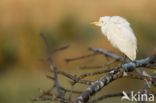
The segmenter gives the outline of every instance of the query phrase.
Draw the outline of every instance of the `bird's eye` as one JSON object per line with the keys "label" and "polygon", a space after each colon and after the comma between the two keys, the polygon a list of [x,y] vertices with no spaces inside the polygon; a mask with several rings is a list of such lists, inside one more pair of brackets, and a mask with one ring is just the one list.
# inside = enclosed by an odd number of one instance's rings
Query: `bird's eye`
{"label": "bird's eye", "polygon": [[106,23],[104,21],[100,21],[102,22],[100,23],[104,25]]}

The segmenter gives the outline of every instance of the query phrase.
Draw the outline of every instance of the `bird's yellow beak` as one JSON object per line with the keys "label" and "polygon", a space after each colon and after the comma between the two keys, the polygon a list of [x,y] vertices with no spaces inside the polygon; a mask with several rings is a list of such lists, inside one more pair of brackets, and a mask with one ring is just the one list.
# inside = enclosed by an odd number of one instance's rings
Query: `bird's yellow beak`
{"label": "bird's yellow beak", "polygon": [[90,23],[97,26],[101,26],[100,23],[101,22],[92,22]]}

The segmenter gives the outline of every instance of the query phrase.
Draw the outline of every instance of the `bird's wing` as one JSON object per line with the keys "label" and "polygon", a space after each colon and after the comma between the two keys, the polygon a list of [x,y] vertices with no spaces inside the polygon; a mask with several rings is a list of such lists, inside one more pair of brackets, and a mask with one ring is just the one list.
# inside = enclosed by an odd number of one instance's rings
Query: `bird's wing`
{"label": "bird's wing", "polygon": [[117,48],[126,55],[132,60],[135,60],[136,59],[136,55],[137,45],[136,38],[132,30],[129,25],[125,25],[126,23],[121,22],[123,23],[118,22],[120,23],[114,23],[112,22],[108,24],[104,27],[102,27],[102,31],[106,36],[110,42],[111,42],[113,46]]}

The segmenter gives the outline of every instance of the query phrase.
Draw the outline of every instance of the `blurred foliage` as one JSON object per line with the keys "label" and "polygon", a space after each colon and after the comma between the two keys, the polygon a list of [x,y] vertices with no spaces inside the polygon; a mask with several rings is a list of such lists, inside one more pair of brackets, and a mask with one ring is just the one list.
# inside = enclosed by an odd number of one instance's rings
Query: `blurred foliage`
{"label": "blurred foliage", "polygon": [[12,66],[12,64],[16,64],[18,60],[18,57],[15,44],[13,42],[9,41],[2,41],[2,43],[0,45],[1,51],[0,56],[1,54],[0,58],[1,56],[0,62],[1,60],[0,65],[0,74],[3,75],[4,71],[6,71],[8,68],[8,66]]}
{"label": "blurred foliage", "polygon": [[86,42],[86,40],[90,40],[95,32],[93,28],[88,24],[89,25],[85,25],[81,23],[79,23],[79,21],[76,17],[69,15],[63,19],[60,23],[58,27],[58,34],[62,35],[62,38],[67,40],[78,41],[79,43],[84,42]]}
{"label": "blurred foliage", "polygon": [[[43,63],[39,62],[39,60],[46,57],[43,43],[39,35],[41,32],[45,33],[48,39],[51,49],[52,50],[58,47],[63,44],[69,44],[71,45],[70,49],[55,55],[54,57],[57,65],[67,71],[75,72],[74,68],[76,68],[75,65],[83,65],[82,62],[90,64],[95,58],[80,62],[76,62],[70,65],[66,64],[63,59],[67,57],[74,57],[80,55],[87,54],[87,48],[88,46],[105,48],[120,54],[120,52],[113,48],[109,43],[104,36],[102,36],[99,28],[94,26],[90,25],[90,22],[97,21],[100,16],[109,15],[119,15],[125,17],[130,23],[135,32],[138,39],[138,58],[142,58],[156,53],[156,28],[156,14],[155,12],[156,8],[155,3],[156,5],[156,0],[130,0],[132,1],[124,0],[96,0],[78,0],[73,2],[73,0],[49,0],[45,1],[41,0],[33,1],[35,0],[1,0],[0,3],[0,65],[0,72],[1,76],[0,81],[2,85],[0,85],[0,102],[3,103],[26,103],[30,102],[29,99],[39,92],[38,91],[37,88],[42,88],[46,87],[50,85],[49,81],[44,77],[45,70],[48,70],[48,67],[45,62]],[[96,64],[101,63],[106,61],[102,59],[96,59]],[[121,88],[125,87],[129,85],[127,82],[127,85],[119,86]],[[107,92],[109,92],[113,86],[107,89]],[[136,88],[141,85],[137,82]],[[117,83],[114,85],[121,85],[121,83]],[[80,73],[78,71],[76,73]]]}

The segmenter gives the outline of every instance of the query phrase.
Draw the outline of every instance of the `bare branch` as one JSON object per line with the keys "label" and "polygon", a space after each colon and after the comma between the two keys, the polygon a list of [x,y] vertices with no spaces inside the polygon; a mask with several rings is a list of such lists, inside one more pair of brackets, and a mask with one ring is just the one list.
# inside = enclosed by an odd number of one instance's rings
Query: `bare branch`
{"label": "bare branch", "polygon": [[[77,98],[76,103],[84,103],[88,102],[88,101],[92,95],[93,96],[95,94],[105,86],[112,82],[113,81],[119,78],[123,77],[123,71],[121,69],[118,69],[111,71],[105,76],[96,81],[90,86]],[[132,62],[126,63],[121,65],[122,69],[127,72],[130,72],[136,70],[134,69],[140,67],[144,67],[148,64],[154,64],[156,61],[156,55],[154,56],[148,57],[144,59],[138,60]]]}
{"label": "bare branch", "polygon": [[56,87],[58,94],[59,97],[63,98],[62,95],[62,94],[59,84],[57,74],[56,70],[57,72],[57,68],[52,59],[50,55],[51,54],[49,45],[47,40],[44,34],[41,33],[40,35],[42,38],[45,44],[47,50],[48,58],[48,62],[50,66],[51,71],[53,71],[53,73],[52,77],[54,80],[54,84]]}
{"label": "bare branch", "polygon": [[118,70],[114,70],[110,72],[105,76],[104,76],[98,80],[96,81],[90,86],[77,98],[76,103],[84,103],[88,102],[88,101],[90,98],[92,96],[102,89],[102,88],[110,83],[115,80],[122,77],[123,75],[123,70],[122,72],[119,68]]}
{"label": "bare branch", "polygon": [[107,57],[109,57],[118,61],[124,62],[124,58],[113,53],[104,49],[98,48],[89,48],[89,50],[95,52],[95,53],[99,53]]}
{"label": "bare branch", "polygon": [[[74,76],[65,72],[61,71],[57,71],[58,74],[62,75],[67,78],[73,81],[69,82],[73,85],[77,83],[79,83],[87,85],[91,85],[93,82],[94,81],[86,80],[80,80],[80,78],[76,76]],[[47,75],[48,78],[54,80],[52,76]]]}
{"label": "bare branch", "polygon": [[97,71],[88,73],[81,74],[79,77],[79,79],[82,79],[89,76],[99,75],[100,74],[107,73],[113,70],[119,68],[117,67],[115,68],[114,68],[102,70]]}
{"label": "bare branch", "polygon": [[150,57],[148,57],[144,59],[138,60],[133,61],[128,63],[122,64],[121,66],[126,72],[130,72],[135,70],[136,68],[141,67],[145,67],[149,64],[154,64],[156,61],[156,55]]}
{"label": "bare branch", "polygon": [[[155,70],[156,64],[156,55],[142,59],[133,61],[129,61],[127,60],[124,64],[125,60],[124,57],[115,54],[115,53],[99,48],[89,48],[89,51],[92,51],[92,53],[85,55],[79,56],[81,57],[69,58],[65,59],[67,63],[68,62],[85,59],[88,58],[98,55],[102,55],[106,57],[106,59],[109,58],[107,62],[108,63],[103,63],[102,65],[92,66],[84,66],[79,68],[82,69],[94,69],[97,71],[81,73],[80,75],[75,75],[58,70],[58,69],[53,60],[51,54],[67,49],[70,45],[67,45],[60,47],[56,49],[51,52],[46,38],[42,33],[41,36],[44,41],[47,52],[48,59],[47,60],[50,66],[50,69],[52,74],[51,75],[47,75],[47,78],[51,79],[54,83],[54,84],[51,89],[45,92],[43,91],[41,95],[36,98],[34,98],[34,100],[47,101],[45,100],[52,101],[56,101],[64,103],[74,103],[73,93],[75,95],[79,95],[81,96],[77,97],[75,103],[85,103],[89,101],[89,103],[95,103],[104,99],[121,96],[123,95],[121,92],[112,94],[106,94],[96,98],[97,99],[91,100],[90,99],[91,97],[97,93],[106,86],[110,84],[112,82],[121,78],[129,78],[134,79],[145,80],[145,82],[143,88],[138,91],[141,93],[150,93],[151,85],[155,86],[156,88],[156,72],[151,75],[136,74],[133,71],[140,68],[147,69]],[[66,88],[59,83],[58,79],[58,75],[61,75],[67,79],[69,79],[69,81],[71,88]],[[88,86],[86,90],[82,91],[80,90],[74,89],[75,84],[77,84],[77,83],[86,85]],[[91,76],[99,75],[102,74],[102,77],[99,79],[94,81],[92,80],[85,80],[85,78]],[[118,67],[117,63],[122,63]],[[97,68],[102,68],[104,69],[97,70]],[[127,74],[127,75],[124,74],[128,73]]]}
{"label": "bare branch", "polygon": [[60,51],[65,50],[71,46],[68,44],[66,45],[65,45],[55,49],[51,52],[52,54]]}
{"label": "bare branch", "polygon": [[102,65],[90,66],[80,66],[80,69],[100,69],[105,68],[110,65],[114,63],[116,60],[110,60],[112,61],[108,61],[106,64]]}
{"label": "bare branch", "polygon": [[68,63],[72,61],[80,60],[83,59],[91,57],[97,55],[97,53],[90,53],[92,54],[84,55],[79,57],[71,58],[67,58],[64,60]]}

